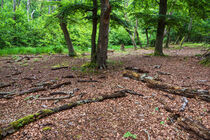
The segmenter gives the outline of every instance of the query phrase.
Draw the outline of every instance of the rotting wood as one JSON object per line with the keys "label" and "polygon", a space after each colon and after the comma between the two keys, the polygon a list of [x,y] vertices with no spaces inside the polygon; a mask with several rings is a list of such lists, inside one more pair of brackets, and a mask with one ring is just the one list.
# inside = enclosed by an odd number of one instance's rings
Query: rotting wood
{"label": "rotting wood", "polygon": [[69,82],[64,82],[59,84],[53,85],[49,88],[51,89],[54,89],[59,88],[64,85],[70,85],[71,83],[71,81],[67,81]]}
{"label": "rotting wood", "polygon": [[99,81],[95,80],[89,79],[91,80],[78,80],[78,82],[97,82]]}
{"label": "rotting wood", "polygon": [[0,89],[3,88],[11,86],[16,82],[11,82],[9,83],[0,83]]}
{"label": "rotting wood", "polygon": [[44,87],[34,87],[36,88],[32,88],[27,90],[22,91],[17,95],[22,95],[36,92],[48,90]]}
{"label": "rotting wood", "polygon": [[63,66],[61,67],[54,67],[50,69],[52,70],[56,70],[63,69],[67,69],[69,67],[67,66]]}
{"label": "rotting wood", "polygon": [[129,70],[134,71],[138,73],[148,73],[150,72],[136,67],[125,67],[126,70]]}
{"label": "rotting wood", "polygon": [[81,100],[67,104],[51,109],[47,109],[41,110],[36,113],[29,115],[28,115],[13,122],[12,122],[5,127],[4,128],[0,128],[0,139],[2,139],[11,134],[12,134],[17,131],[21,128],[29,124],[30,123],[45,117],[56,113],[62,111],[66,110],[71,109],[80,105],[97,102],[101,102],[108,99],[111,99],[124,97],[128,96],[124,93],[126,92],[119,91],[109,95],[103,95],[96,98],[87,99],[85,100]]}
{"label": "rotting wood", "polygon": [[7,99],[11,99],[12,98],[12,94],[13,95],[15,94],[11,92],[0,92],[0,100],[2,98]]}
{"label": "rotting wood", "polygon": [[73,75],[67,75],[65,76],[61,77],[63,78],[75,78],[75,76]]}
{"label": "rotting wood", "polygon": [[141,74],[131,71],[124,71],[123,74],[123,76],[128,77],[135,80],[146,82],[146,85],[150,88],[157,89],[168,93],[173,94],[190,98],[200,99],[205,101],[210,102],[210,95],[209,91],[205,90],[196,89],[184,88],[178,86],[174,86],[172,85],[160,82],[161,81],[154,80],[155,78],[148,76],[144,74],[141,75]]}
{"label": "rotting wood", "polygon": [[171,109],[164,100],[160,99],[156,99],[164,106],[164,109],[168,112],[172,114],[169,115],[169,119],[173,124],[176,120],[179,126],[185,130],[193,132],[195,135],[203,139],[208,140],[210,139],[210,129],[208,129],[202,124],[195,120],[187,118],[183,116],[179,113],[177,113],[177,111]]}

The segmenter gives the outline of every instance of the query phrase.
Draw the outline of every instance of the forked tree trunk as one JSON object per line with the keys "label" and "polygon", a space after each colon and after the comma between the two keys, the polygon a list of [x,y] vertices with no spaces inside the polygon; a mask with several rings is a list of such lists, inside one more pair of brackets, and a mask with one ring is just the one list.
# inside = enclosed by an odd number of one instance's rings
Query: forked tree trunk
{"label": "forked tree trunk", "polygon": [[69,52],[69,56],[71,57],[76,55],[75,51],[74,50],[72,42],[67,28],[67,24],[65,22],[61,21],[60,24],[60,26],[63,32],[66,43],[68,47]]}
{"label": "forked tree trunk", "polygon": [[93,10],[92,14],[93,14],[92,16],[93,20],[92,18],[93,22],[92,32],[91,41],[91,47],[92,45],[91,52],[91,61],[92,63],[96,63],[96,41],[97,27],[97,19],[98,21],[97,15],[98,5],[97,0],[93,0]]}
{"label": "forked tree trunk", "polygon": [[101,69],[102,69],[106,68],[107,64],[106,66],[107,55],[108,43],[109,27],[110,19],[111,7],[109,3],[109,0],[101,0],[101,13],[99,33],[98,43],[97,52],[97,58],[96,56],[97,60],[96,59],[97,66]]}
{"label": "forked tree trunk", "polygon": [[158,26],[157,30],[156,41],[154,55],[156,55],[160,56],[164,55],[163,52],[163,39],[164,35],[165,23],[165,17],[167,10],[167,0],[160,0],[159,7],[159,16],[160,16],[158,20]]}

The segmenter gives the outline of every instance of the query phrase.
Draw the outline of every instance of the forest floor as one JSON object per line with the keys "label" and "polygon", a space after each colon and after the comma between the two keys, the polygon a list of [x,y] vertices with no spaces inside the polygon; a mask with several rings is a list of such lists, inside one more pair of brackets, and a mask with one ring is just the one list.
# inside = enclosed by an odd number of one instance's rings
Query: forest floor
{"label": "forest floor", "polygon": [[[185,88],[193,88],[206,90],[210,91],[210,68],[199,64],[199,57],[196,56],[203,53],[202,48],[188,48],[186,47],[180,50],[174,49],[167,49],[163,52],[168,56],[162,57],[151,56],[152,50],[139,49],[135,51],[130,49],[125,52],[117,52],[109,53],[108,70],[100,70],[96,71],[83,69],[81,66],[89,61],[89,56],[70,58],[65,55],[49,55],[35,56],[33,55],[13,57],[0,57],[0,84],[11,83],[11,86],[1,88],[0,92],[14,92],[18,94],[22,91],[35,87],[35,85],[45,82],[50,82],[61,83],[70,81],[72,85],[65,85],[58,88],[21,95],[15,95],[10,99],[0,99],[0,127],[4,127],[11,122],[16,120],[29,114],[33,114],[42,109],[54,108],[76,100],[99,97],[99,95],[110,94],[123,89],[130,89],[145,96],[141,96],[129,95],[123,98],[112,99],[94,103],[86,104],[48,116],[27,125],[15,133],[4,138],[8,140],[26,139],[41,140],[53,139],[60,140],[78,139],[83,140],[109,140],[116,139],[114,140],[127,139],[122,136],[128,131],[137,136],[138,140],[146,134],[152,140],[201,139],[194,134],[186,131],[175,123],[169,123],[168,117],[170,113],[163,109],[163,105],[156,99],[162,99],[169,104],[171,108],[178,111],[182,105],[182,96],[170,94],[159,90],[148,88],[145,83],[131,79],[122,76],[125,69],[128,66],[140,68],[149,72],[150,77],[159,74],[159,78],[162,82]],[[207,128],[210,129],[209,117],[210,111],[209,103],[204,101],[192,98],[187,98],[188,104],[184,111],[180,113],[185,117],[192,118],[200,122]],[[59,91],[68,92],[76,88],[78,88],[73,97],[61,100],[38,100],[35,98],[49,97],[50,93]],[[64,69],[52,70],[52,69],[60,66],[69,67]],[[94,82],[79,82],[79,80],[97,80]],[[62,78],[69,75],[72,78]],[[160,74],[161,72],[166,74]]]}

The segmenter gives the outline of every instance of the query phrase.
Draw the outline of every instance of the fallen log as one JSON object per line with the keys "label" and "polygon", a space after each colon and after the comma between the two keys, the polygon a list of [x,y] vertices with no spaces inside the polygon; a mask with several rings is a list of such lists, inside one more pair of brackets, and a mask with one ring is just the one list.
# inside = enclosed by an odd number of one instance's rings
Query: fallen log
{"label": "fallen log", "polygon": [[179,126],[180,126],[184,129],[188,131],[190,131],[194,133],[198,136],[206,140],[210,140],[210,129],[205,128],[205,126],[204,126],[200,123],[199,122],[188,118],[180,117],[177,122]]}
{"label": "fallen log", "polygon": [[32,88],[27,90],[22,91],[17,95],[22,95],[36,92],[48,90],[44,87],[34,87],[36,88]]}
{"label": "fallen log", "polygon": [[146,82],[146,85],[150,88],[157,89],[168,93],[173,94],[190,98],[200,99],[205,101],[210,102],[210,93],[206,90],[192,89],[179,87],[164,83],[160,82],[161,81],[154,80],[155,78],[145,75],[147,74],[142,74],[142,75],[138,73],[131,71],[124,71],[123,74],[123,76],[128,77],[132,79],[144,82]]}
{"label": "fallen log", "polygon": [[138,73],[148,73],[150,72],[136,67],[125,67],[126,70],[130,70]]}
{"label": "fallen log", "polygon": [[49,88],[51,89],[54,89],[59,88],[64,85],[70,85],[71,83],[69,80],[68,82],[64,82],[59,84],[53,85]]}
{"label": "fallen log", "polygon": [[62,106],[51,109],[47,109],[41,110],[36,113],[29,115],[26,116],[15,121],[10,123],[10,124],[3,128],[0,128],[0,139],[2,139],[11,134],[12,134],[17,131],[21,128],[29,124],[30,123],[45,117],[56,113],[62,111],[66,110],[71,109],[80,105],[96,102],[100,102],[109,99],[117,98],[126,97],[126,96],[125,92],[118,91],[110,95],[103,95],[96,98],[87,99],[85,100],[81,100],[74,102],[72,102],[68,104],[62,105]]}
{"label": "fallen log", "polygon": [[91,80],[78,80],[78,82],[83,82],[81,83],[86,82],[99,82],[96,80],[89,79]]}
{"label": "fallen log", "polygon": [[54,67],[50,69],[52,70],[56,70],[63,69],[67,69],[69,67],[67,66],[63,66],[61,67]]}
{"label": "fallen log", "polygon": [[157,99],[164,107],[164,108],[166,111],[171,113],[169,119],[173,124],[176,120],[179,126],[185,130],[192,132],[197,136],[203,139],[208,140],[210,139],[210,129],[208,129],[202,124],[197,121],[187,118],[183,116],[179,113],[176,112],[178,111],[173,110],[161,99]]}
{"label": "fallen log", "polygon": [[3,88],[11,86],[16,82],[12,82],[10,83],[0,83],[0,89]]}

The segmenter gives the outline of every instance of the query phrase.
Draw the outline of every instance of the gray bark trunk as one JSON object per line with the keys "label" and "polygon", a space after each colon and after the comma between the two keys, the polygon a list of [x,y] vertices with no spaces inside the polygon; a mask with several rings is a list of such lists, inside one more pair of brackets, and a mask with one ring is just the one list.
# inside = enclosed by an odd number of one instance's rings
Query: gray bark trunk
{"label": "gray bark trunk", "polygon": [[92,16],[93,20],[92,18],[93,22],[92,32],[91,41],[91,47],[92,45],[91,52],[91,61],[92,63],[96,63],[96,41],[97,27],[97,19],[98,21],[97,15],[98,5],[97,0],[93,0],[93,10],[92,14],[93,14]]}
{"label": "gray bark trunk", "polygon": [[30,17],[29,13],[30,9],[30,0],[27,0],[27,17],[28,21],[30,21]]}
{"label": "gray bark trunk", "polygon": [[169,48],[170,40],[170,27],[168,27],[168,30],[166,36],[167,34],[167,40],[166,41],[165,48]]}
{"label": "gray bark trunk", "polygon": [[107,55],[108,43],[109,27],[110,19],[111,7],[109,3],[109,0],[101,0],[101,13],[99,33],[98,43],[97,52],[97,62],[96,62],[99,68],[102,69],[106,68],[107,64],[106,66]]}
{"label": "gray bark trunk", "polygon": [[154,55],[158,55],[159,56],[164,55],[163,52],[163,39],[164,35],[165,23],[165,17],[167,10],[167,0],[160,0],[159,7],[159,16],[160,16],[158,20],[158,25],[156,39],[155,48]]}
{"label": "gray bark trunk", "polygon": [[148,33],[148,29],[145,29],[146,36],[147,42],[147,43],[146,47],[149,47],[149,38]]}
{"label": "gray bark trunk", "polygon": [[65,22],[61,21],[60,24],[60,26],[63,32],[66,43],[68,47],[69,52],[69,56],[71,57],[76,55],[75,51],[74,50],[72,42],[67,28],[67,24]]}
{"label": "gray bark trunk", "polygon": [[1,0],[1,8],[3,9],[4,4],[4,0]]}

